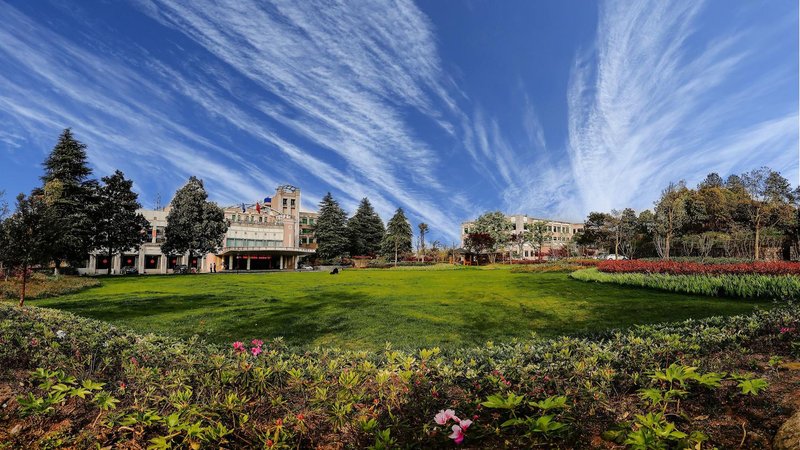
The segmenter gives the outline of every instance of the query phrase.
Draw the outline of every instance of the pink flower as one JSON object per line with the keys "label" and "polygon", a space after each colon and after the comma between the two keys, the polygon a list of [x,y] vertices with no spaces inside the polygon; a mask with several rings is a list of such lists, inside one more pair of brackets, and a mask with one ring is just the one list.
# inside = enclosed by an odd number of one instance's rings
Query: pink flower
{"label": "pink flower", "polygon": [[462,419],[464,420],[460,420],[459,423],[460,428],[464,431],[466,431],[472,423],[472,421],[468,419]]}
{"label": "pink flower", "polygon": [[232,344],[234,350],[238,353],[244,352],[245,350],[244,344],[242,342],[238,341],[237,341]]}
{"label": "pink flower", "polygon": [[251,352],[254,357],[258,356],[262,351],[261,347],[253,347],[252,349],[251,347]]}
{"label": "pink flower", "polygon": [[253,339],[251,342],[252,345],[258,347],[264,346],[263,345],[263,341],[258,339]]}
{"label": "pink flower", "polygon": [[442,410],[437,414],[435,415],[434,419],[437,424],[441,425],[445,425],[449,420],[454,419],[458,421],[455,415],[455,413],[451,408],[446,410]]}
{"label": "pink flower", "polygon": [[453,433],[448,436],[449,438],[453,439],[456,444],[461,444],[463,441],[465,436],[463,432],[463,429],[458,425],[453,425],[452,427]]}
{"label": "pink flower", "polygon": [[795,328],[786,327],[782,327],[780,330],[780,332],[781,334],[790,333],[795,331]]}

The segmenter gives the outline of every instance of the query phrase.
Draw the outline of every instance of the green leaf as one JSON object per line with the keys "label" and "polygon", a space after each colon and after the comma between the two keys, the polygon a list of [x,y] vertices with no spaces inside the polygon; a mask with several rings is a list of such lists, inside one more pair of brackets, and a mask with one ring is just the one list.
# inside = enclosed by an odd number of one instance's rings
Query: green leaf
{"label": "green leaf", "polygon": [[480,404],[488,408],[499,409],[505,409],[512,410],[521,404],[525,397],[516,395],[513,393],[508,393],[506,398],[504,398],[499,395],[493,395],[488,397],[486,401],[485,401]]}
{"label": "green leaf", "polygon": [[757,378],[759,379],[744,380],[739,383],[738,386],[741,390],[742,394],[747,395],[751,395],[755,396],[768,387],[768,383],[765,379]]}
{"label": "green leaf", "polygon": [[536,407],[546,411],[553,409],[561,409],[566,408],[567,396],[553,396],[541,401],[529,402],[530,406]]}
{"label": "green leaf", "polygon": [[82,387],[78,387],[70,389],[69,394],[70,397],[81,397],[79,398],[85,399],[87,395],[91,393],[91,391]]}
{"label": "green leaf", "polygon": [[104,391],[100,391],[94,394],[94,402],[99,406],[101,410],[106,410],[115,409],[116,405],[119,401],[108,393]]}
{"label": "green leaf", "polygon": [[97,390],[101,390],[105,385],[105,383],[94,382],[90,380],[84,380],[82,383],[82,387],[93,391]]}
{"label": "green leaf", "polygon": [[507,420],[501,424],[501,427],[505,428],[506,427],[518,425],[523,424],[527,421],[526,420],[518,418],[513,418],[508,420]]}
{"label": "green leaf", "polygon": [[171,448],[171,436],[163,437],[157,437],[150,440],[151,445],[147,446],[147,450],[165,450]]}

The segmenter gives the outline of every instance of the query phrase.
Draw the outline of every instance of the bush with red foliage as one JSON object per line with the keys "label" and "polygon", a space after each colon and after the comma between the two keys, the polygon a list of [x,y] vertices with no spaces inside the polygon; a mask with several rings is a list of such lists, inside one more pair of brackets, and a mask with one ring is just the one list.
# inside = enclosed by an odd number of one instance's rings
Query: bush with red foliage
{"label": "bush with red foliage", "polygon": [[657,273],[677,275],[714,275],[737,274],[784,275],[800,275],[800,262],[794,262],[776,261],[772,262],[760,261],[745,263],[719,264],[704,264],[696,262],[661,261],[627,260],[608,260],[599,262],[597,266],[599,271],[610,273]]}
{"label": "bush with red foliage", "polygon": [[567,258],[559,259],[554,261],[544,258],[542,259],[513,259],[510,264],[521,265],[550,264],[554,263],[565,263],[573,265],[590,267],[595,266],[599,263],[599,260],[578,258]]}

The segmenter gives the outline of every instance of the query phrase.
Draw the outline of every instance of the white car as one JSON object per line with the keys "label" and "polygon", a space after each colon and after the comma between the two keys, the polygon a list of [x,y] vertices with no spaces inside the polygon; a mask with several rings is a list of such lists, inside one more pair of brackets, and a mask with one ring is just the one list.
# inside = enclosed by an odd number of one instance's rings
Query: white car
{"label": "white car", "polygon": [[625,256],[623,255],[612,254],[608,254],[605,259],[608,260],[625,260],[629,259]]}

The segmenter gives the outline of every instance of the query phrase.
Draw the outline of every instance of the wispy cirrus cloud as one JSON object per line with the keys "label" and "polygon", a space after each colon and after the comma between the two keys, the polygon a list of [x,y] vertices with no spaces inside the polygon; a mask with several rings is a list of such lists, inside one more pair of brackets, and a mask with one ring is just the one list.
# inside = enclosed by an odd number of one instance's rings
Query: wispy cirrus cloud
{"label": "wispy cirrus cloud", "polygon": [[[614,0],[602,3],[595,48],[578,56],[572,73],[568,94],[569,118],[569,155],[578,196],[577,210],[607,210],[626,206],[649,207],[665,183],[680,177],[696,180],[712,170],[729,173],[769,162],[776,168],[790,167],[789,161],[797,161],[797,108],[773,111],[772,118],[754,123],[746,114],[774,84],[776,77],[792,75],[791,60],[782,67],[766,70],[737,89],[729,84],[744,66],[758,64],[757,53],[763,51],[765,42],[756,42],[745,28],[710,38],[697,35],[705,2],[630,2]],[[796,166],[785,175],[796,175]],[[749,125],[741,130],[741,120]]]}
{"label": "wispy cirrus cloud", "polygon": [[235,114],[237,126],[278,147],[285,155],[299,163],[304,159],[318,169],[315,174],[350,196],[363,193],[378,201],[382,213],[389,214],[392,204],[403,206],[417,216],[445,230],[455,230],[457,222],[443,212],[435,197],[448,191],[435,173],[441,162],[429,144],[420,138],[408,122],[407,115],[421,114],[441,127],[445,133],[452,133],[454,127],[447,118],[459,110],[445,86],[449,81],[442,73],[431,24],[413,3],[402,1],[389,4],[359,4],[358,10],[349,2],[239,2],[222,6],[212,2],[142,1],[142,9],[165,25],[179,30],[221,60],[238,75],[243,76],[261,89],[248,91],[255,110],[277,123],[288,133],[309,143],[302,151],[287,139],[286,133],[267,129],[252,122],[252,114]]}
{"label": "wispy cirrus cloud", "polygon": [[[680,177],[695,181],[712,170],[726,174],[765,164],[796,176],[797,108],[788,101],[763,101],[784,94],[788,79],[796,80],[796,64],[774,57],[768,66],[759,58],[773,47],[763,21],[747,27],[729,23],[710,32],[704,28],[704,2],[602,2],[596,37],[570,68],[537,61],[536,73],[509,74],[507,85],[484,85],[509,69],[468,62],[480,77],[454,65],[452,39],[447,53],[442,37],[454,30],[438,28],[413,0],[382,2],[247,0],[224,4],[209,0],[130,0],[97,15],[93,9],[59,7],[54,20],[37,16],[38,8],[0,2],[0,15],[6,19],[0,33],[0,120],[8,126],[0,132],[0,149],[11,162],[34,161],[36,175],[41,155],[27,157],[25,151],[49,149],[59,128],[72,125],[90,148],[90,157],[101,173],[120,167],[136,180],[146,200],[161,191],[165,200],[189,174],[203,176],[214,198],[224,204],[256,200],[282,182],[300,185],[305,194],[304,209],[311,209],[329,188],[351,213],[361,197],[369,197],[386,220],[398,205],[405,208],[415,222],[426,221],[440,238],[457,238],[459,222],[491,209],[579,221],[588,211],[626,206],[649,207],[663,185]],[[117,34],[129,21],[115,23],[119,7],[136,26]],[[457,53],[468,53],[456,29]],[[506,42],[491,41],[501,53]],[[577,41],[561,51],[573,53]]]}
{"label": "wispy cirrus cloud", "polygon": [[[30,135],[52,145],[55,135],[42,135],[42,128],[50,130],[78,125],[83,139],[92,143],[89,149],[93,163],[106,173],[120,167],[130,168],[151,184],[161,177],[174,180],[168,186],[172,188],[190,175],[200,175],[212,186],[222,177],[226,180],[226,185],[256,198],[264,190],[256,188],[264,176],[239,156],[191,130],[185,124],[175,120],[164,110],[172,99],[169,91],[157,84],[146,74],[131,70],[124,62],[107,55],[98,55],[41,26],[10,6],[0,2],[0,13],[8,20],[0,32],[0,54],[14,71],[9,70],[8,76],[0,75],[0,110],[15,118]],[[217,197],[223,201],[238,200],[222,190]],[[48,87],[47,91],[30,87],[34,81]],[[155,189],[149,189],[151,195],[155,196]]]}

